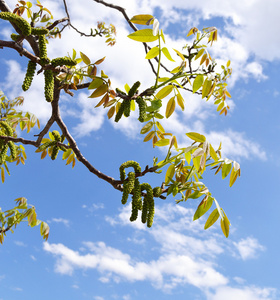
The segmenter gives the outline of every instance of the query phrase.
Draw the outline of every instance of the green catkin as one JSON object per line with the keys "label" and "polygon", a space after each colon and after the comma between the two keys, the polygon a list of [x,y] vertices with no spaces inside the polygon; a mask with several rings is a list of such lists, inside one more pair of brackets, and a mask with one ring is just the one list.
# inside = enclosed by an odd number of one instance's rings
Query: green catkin
{"label": "green catkin", "polygon": [[1,12],[0,14],[0,18],[4,20],[7,20],[16,24],[19,28],[24,36],[29,36],[31,33],[31,27],[29,23],[23,18],[17,15],[10,12]]}
{"label": "green catkin", "polygon": [[55,160],[57,157],[59,151],[59,147],[58,146],[54,146],[52,151],[51,158],[53,160]]}
{"label": "green catkin", "polygon": [[54,84],[54,80],[53,73],[52,71],[47,69],[47,70],[44,71],[45,83],[45,98],[47,102],[51,102],[53,100]]}
{"label": "green catkin", "polygon": [[10,150],[11,156],[13,160],[15,160],[17,156],[16,146],[15,146],[14,142],[10,141],[7,142],[9,143],[7,143]]}
{"label": "green catkin", "polygon": [[20,37],[20,35],[13,33],[11,35],[11,39],[16,42],[17,42],[17,41]]}
{"label": "green catkin", "polygon": [[144,198],[143,202],[142,215],[141,217],[142,223],[146,223],[147,220],[147,226],[150,227],[152,226],[154,213],[154,208],[153,191],[149,183],[142,183],[141,186],[141,191],[146,190],[146,195]]}
{"label": "green catkin", "polygon": [[118,111],[115,117],[115,122],[118,122],[121,118],[124,112],[125,106],[125,101],[123,101],[120,106]]}
{"label": "green catkin", "polygon": [[123,183],[123,191],[122,204],[126,204],[129,194],[131,193],[134,187],[135,175],[135,173],[133,172],[129,172],[127,180]]}
{"label": "green catkin", "polygon": [[34,35],[39,35],[37,36],[41,35],[45,35],[49,33],[49,30],[46,28],[31,28],[31,34]]}
{"label": "green catkin", "polygon": [[58,57],[60,58],[56,58],[52,60],[51,59],[51,63],[54,67],[59,66],[64,66],[62,65],[70,66],[74,66],[78,63],[76,61],[68,57]]}
{"label": "green catkin", "polygon": [[135,173],[141,173],[141,168],[139,164],[135,161],[129,160],[131,161],[128,161],[122,164],[119,169],[120,171],[120,178],[123,182],[125,180],[126,174],[125,172],[125,168],[132,167],[134,168]]}
{"label": "green catkin", "polygon": [[139,116],[138,120],[141,122],[145,122],[143,121],[145,120],[147,116],[146,115],[146,104],[144,100],[140,97],[140,96],[136,98],[136,101],[139,107]]}
{"label": "green catkin", "polygon": [[1,165],[5,162],[7,154],[8,149],[8,147],[9,149],[8,144],[4,144],[0,151],[0,165]]}
{"label": "green catkin", "polygon": [[47,52],[46,39],[44,35],[40,35],[39,38],[39,43],[38,41],[39,47],[39,53],[40,59],[46,60],[47,58]]}
{"label": "green catkin", "polygon": [[148,201],[146,197],[144,197],[142,211],[141,220],[143,224],[145,224],[147,220],[148,206]]}
{"label": "green catkin", "polygon": [[0,121],[0,126],[5,129],[3,130],[5,131],[7,136],[13,136],[13,131],[12,127],[7,123],[9,122],[4,121]]}
{"label": "green catkin", "polygon": [[126,180],[123,184],[123,192],[121,201],[123,205],[125,205],[128,199],[129,193],[129,186],[127,181]]}
{"label": "green catkin", "polygon": [[34,62],[30,60],[28,63],[27,70],[22,86],[23,91],[27,91],[30,87],[32,83],[36,69],[36,62]]}
{"label": "green catkin", "polygon": [[119,89],[120,88],[116,88],[116,92],[121,95],[123,96],[127,96],[127,94]]}
{"label": "green catkin", "polygon": [[55,143],[56,145],[56,141],[48,141],[42,144],[38,147],[38,150],[43,151],[49,147],[54,145]]}
{"label": "green catkin", "polygon": [[136,82],[135,82],[129,91],[128,94],[129,97],[133,97],[134,95],[137,91],[140,86],[141,83],[138,81]]}
{"label": "green catkin", "polygon": [[138,178],[136,178],[134,184],[133,194],[132,199],[132,208],[130,220],[131,222],[136,220],[138,216],[138,211],[141,206],[141,210],[142,209],[141,192],[140,182],[139,182]]}
{"label": "green catkin", "polygon": [[160,197],[162,193],[162,191],[161,187],[155,187],[153,190],[153,196],[156,197]]}
{"label": "green catkin", "polygon": [[125,117],[129,117],[130,115],[130,100],[125,100],[123,101],[124,105],[124,109],[123,113]]}

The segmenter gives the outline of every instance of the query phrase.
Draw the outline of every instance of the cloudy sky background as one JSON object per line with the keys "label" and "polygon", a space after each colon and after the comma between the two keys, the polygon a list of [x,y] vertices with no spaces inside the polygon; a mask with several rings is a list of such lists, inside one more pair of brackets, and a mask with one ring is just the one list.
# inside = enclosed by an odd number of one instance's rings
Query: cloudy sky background
{"label": "cloudy sky background", "polygon": [[[280,207],[278,198],[279,172],[279,84],[279,18],[280,4],[277,0],[261,1],[175,1],[123,1],[113,3],[125,7],[129,17],[141,13],[151,14],[158,18],[166,36],[167,46],[175,59],[179,62],[171,48],[181,50],[187,41],[186,35],[191,27],[217,26],[219,33],[218,41],[211,49],[211,56],[221,63],[231,60],[233,73],[228,86],[233,99],[229,101],[231,108],[227,117],[219,116],[214,106],[189,93],[185,93],[186,107],[184,113],[178,110],[162,125],[176,135],[181,145],[189,144],[185,132],[195,131],[205,134],[210,142],[217,146],[222,140],[224,156],[237,160],[241,165],[241,179],[230,189],[227,182],[209,171],[205,176],[205,182],[226,212],[232,224],[229,238],[225,240],[218,225],[204,232],[203,227],[207,217],[193,223],[192,216],[199,202],[193,200],[176,206],[173,197],[156,203],[155,225],[149,230],[139,222],[129,223],[130,207],[121,205],[119,193],[93,176],[78,164],[73,170],[60,160],[53,162],[48,158],[42,161],[32,148],[27,148],[28,158],[26,166],[11,167],[12,175],[3,186],[2,209],[11,207],[13,199],[23,195],[36,207],[39,218],[48,221],[52,232],[47,243],[41,241],[38,230],[22,225],[13,234],[9,234],[0,251],[0,300],[35,298],[45,299],[54,298],[106,300],[105,299],[237,299],[279,299],[279,223],[278,211]],[[80,149],[93,165],[105,173],[117,178],[119,164],[130,159],[137,160],[142,166],[151,165],[153,156],[163,156],[159,150],[153,150],[150,144],[143,144],[136,114],[116,124],[107,120],[106,110],[94,107],[98,100],[88,98],[89,92],[83,91],[72,97],[63,94],[61,103],[62,115],[79,144]],[[154,83],[154,76],[145,58],[144,46],[127,38],[131,30],[119,12],[91,1],[74,1],[67,1],[72,23],[82,31],[88,32],[99,20],[114,24],[117,29],[117,44],[113,47],[106,46],[102,38],[81,38],[74,32],[66,29],[61,40],[50,41],[48,53],[51,58],[71,54],[73,49],[84,52],[94,61],[106,55],[106,60],[100,66],[111,79],[114,88],[140,80],[144,89]],[[47,121],[50,111],[49,104],[44,101],[42,76],[37,76],[30,91],[23,93],[21,87],[27,61],[12,50],[3,49],[0,53],[0,88],[10,98],[21,95],[25,97],[24,109],[37,114],[42,124]],[[65,16],[62,1],[41,1],[53,13],[56,20]],[[13,29],[6,22],[0,21],[0,39],[8,39]],[[163,177],[150,175],[146,177],[154,186],[162,184]],[[11,8],[17,1],[7,1]]]}

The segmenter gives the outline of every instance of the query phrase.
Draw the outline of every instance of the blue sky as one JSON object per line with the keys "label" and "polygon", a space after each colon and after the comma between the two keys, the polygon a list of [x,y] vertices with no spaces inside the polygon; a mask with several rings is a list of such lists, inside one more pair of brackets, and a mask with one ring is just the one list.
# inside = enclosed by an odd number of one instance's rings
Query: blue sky
{"label": "blue sky", "polygon": [[[219,33],[218,41],[211,49],[211,55],[220,63],[231,59],[233,72],[228,88],[232,96],[228,117],[219,116],[214,106],[201,100],[195,95],[185,93],[186,107],[184,112],[177,111],[163,126],[175,133],[181,145],[190,143],[184,134],[190,131],[196,131],[206,135],[207,139],[216,146],[222,140],[224,156],[234,159],[241,164],[241,176],[232,188],[228,188],[228,179],[223,180],[210,171],[204,177],[205,183],[225,210],[232,224],[229,239],[223,236],[218,224],[204,232],[203,228],[207,215],[194,223],[191,218],[198,204],[196,199],[176,205],[173,197],[156,201],[155,223],[150,230],[139,222],[129,223],[130,207],[121,205],[121,194],[100,180],[79,164],[73,169],[60,159],[53,162],[48,158],[41,160],[31,147],[26,147],[28,158],[25,166],[11,166],[11,175],[2,186],[1,208],[5,209],[11,207],[15,198],[23,196],[35,206],[39,218],[48,221],[51,230],[48,242],[42,242],[38,228],[31,229],[22,223],[13,234],[9,233],[0,251],[0,300],[35,299],[91,299],[96,300],[119,299],[199,299],[216,300],[225,299],[258,300],[279,299],[279,212],[279,123],[279,79],[280,55],[279,18],[280,4],[277,0],[225,1],[218,0],[200,1],[119,0],[117,4],[123,6],[130,17],[140,13],[153,14],[166,34],[168,48],[180,49],[187,43],[186,35],[191,27],[217,26]],[[142,166],[151,165],[153,156],[163,157],[164,153],[143,142],[136,115],[116,123],[107,120],[105,109],[93,109],[98,100],[87,98],[89,93],[83,90],[73,97],[62,95],[62,114],[84,155],[96,168],[117,179],[120,164],[130,159],[137,160]],[[90,1],[81,2],[69,0],[68,4],[73,23],[82,30],[94,27],[97,21],[112,23],[117,27],[117,44],[113,47],[107,47],[101,38],[87,39],[67,30],[61,40],[51,41],[48,49],[49,57],[65,56],[73,50],[85,52],[93,61],[107,55],[102,67],[111,79],[113,87],[123,87],[126,82],[130,85],[140,79],[144,88],[154,83],[153,75],[146,60],[143,46],[126,38],[131,31],[120,13]],[[0,53],[0,87],[10,99],[23,94],[25,98],[24,109],[36,114],[44,125],[51,109],[44,99],[42,86],[43,78],[39,75],[28,92],[22,93],[21,87],[27,61],[11,50],[2,49]],[[61,1],[41,1],[53,12],[55,20],[65,16]],[[5,22],[0,20],[0,39],[7,40],[13,29]],[[146,178],[155,186],[160,185],[164,175],[150,175]],[[17,1],[7,1],[11,8]]]}

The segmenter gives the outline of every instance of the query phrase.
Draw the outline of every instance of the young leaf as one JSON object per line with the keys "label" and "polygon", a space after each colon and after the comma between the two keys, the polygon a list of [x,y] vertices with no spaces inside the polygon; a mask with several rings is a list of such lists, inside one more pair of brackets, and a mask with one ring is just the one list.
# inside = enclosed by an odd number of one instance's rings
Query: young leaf
{"label": "young leaf", "polygon": [[158,99],[162,99],[169,95],[172,91],[173,89],[173,85],[168,85],[164,87],[156,94],[156,96]]}
{"label": "young leaf", "polygon": [[95,90],[89,97],[90,98],[94,98],[99,97],[107,92],[108,88],[107,84],[104,84],[102,85]]}
{"label": "young leaf", "polygon": [[217,207],[209,216],[205,224],[204,228],[205,230],[212,226],[218,219],[220,215],[219,214]]}
{"label": "young leaf", "polygon": [[225,213],[224,214],[224,210],[222,209],[224,216],[223,220],[221,217],[221,227],[224,234],[226,238],[229,236],[229,231],[230,223]]}
{"label": "young leaf", "polygon": [[175,101],[175,96],[173,96],[168,102],[166,108],[166,112],[165,114],[166,118],[169,118],[173,113],[175,109],[176,104]]}
{"label": "young leaf", "polygon": [[143,141],[146,142],[153,138],[155,134],[155,131],[151,131],[151,133],[150,131],[146,137],[145,137]]}
{"label": "young leaf", "polygon": [[170,143],[169,139],[162,139],[158,141],[155,143],[155,146],[162,147],[160,146],[165,146],[169,145],[169,141]]}
{"label": "young leaf", "polygon": [[113,114],[114,116],[115,110],[115,106],[112,106],[109,110],[107,114],[108,118],[108,119],[112,118]]}
{"label": "young leaf", "polygon": [[220,160],[219,159],[212,145],[210,143],[210,156],[216,161]]}
{"label": "young leaf", "polygon": [[161,132],[164,133],[165,131],[162,125],[157,121],[156,120],[156,125]]}
{"label": "young leaf", "polygon": [[144,25],[149,25],[153,23],[154,17],[152,15],[146,14],[139,14],[141,15],[136,15],[131,18],[130,21],[135,24]]}
{"label": "young leaf", "polygon": [[194,79],[193,86],[193,93],[194,93],[200,89],[203,84],[204,78],[202,74],[200,74]]}
{"label": "young leaf", "polygon": [[175,173],[175,167],[172,163],[168,168],[166,172],[165,179],[165,184],[168,184],[173,177]]}
{"label": "young leaf", "polygon": [[153,122],[151,121],[146,124],[144,126],[141,130],[140,133],[143,134],[147,133],[149,130],[150,132],[150,130],[153,126]]}
{"label": "young leaf", "polygon": [[177,102],[178,104],[182,110],[183,112],[184,110],[184,100],[181,94],[179,92],[176,96],[177,98]]}
{"label": "young leaf", "polygon": [[227,176],[230,172],[232,166],[230,162],[229,164],[224,163],[222,167],[222,179],[226,178]]}
{"label": "young leaf", "polygon": [[102,85],[103,84],[103,80],[99,78],[95,78],[90,84],[88,88],[89,89],[95,89]]}
{"label": "young leaf", "polygon": [[83,61],[86,65],[88,65],[92,62],[90,60],[84,53],[80,52],[81,57]]}
{"label": "young leaf", "polygon": [[159,55],[159,49],[156,45],[156,47],[151,48],[147,54],[145,58],[146,59],[151,59]]}
{"label": "young leaf", "polygon": [[188,132],[190,133],[186,133],[187,136],[193,140],[200,143],[204,143],[206,140],[205,136],[198,133],[192,132]]}
{"label": "young leaf", "polygon": [[166,58],[171,61],[175,62],[175,60],[173,60],[167,48],[165,47],[161,49],[163,50],[162,51]]}
{"label": "young leaf", "polygon": [[130,39],[141,42],[152,42],[157,40],[158,38],[158,37],[153,35],[153,30],[151,29],[141,29],[127,36],[130,38]]}
{"label": "young leaf", "polygon": [[194,215],[193,220],[194,221],[198,219],[202,216],[209,210],[213,203],[213,198],[206,195],[199,205]]}
{"label": "young leaf", "polygon": [[211,90],[212,84],[212,80],[207,80],[209,79],[205,80],[205,81],[203,85],[202,92],[202,98],[207,97]]}

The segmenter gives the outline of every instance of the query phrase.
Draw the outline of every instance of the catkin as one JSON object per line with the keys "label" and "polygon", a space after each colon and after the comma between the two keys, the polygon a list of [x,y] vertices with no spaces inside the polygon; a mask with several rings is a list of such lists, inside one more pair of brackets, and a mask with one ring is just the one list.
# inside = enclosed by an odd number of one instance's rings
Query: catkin
{"label": "catkin", "polygon": [[56,159],[59,151],[59,147],[58,146],[54,146],[52,150],[51,159],[54,160]]}
{"label": "catkin", "polygon": [[135,175],[135,173],[133,172],[129,172],[127,180],[123,183],[123,191],[122,204],[126,204],[129,194],[131,193],[134,187]]}
{"label": "catkin", "polygon": [[124,109],[123,113],[125,117],[129,117],[130,115],[130,100],[125,100],[123,101],[124,105]]}
{"label": "catkin", "polygon": [[136,101],[139,107],[139,116],[138,120],[141,122],[144,122],[147,116],[146,115],[146,104],[144,100],[140,97],[140,96],[136,98]]}
{"label": "catkin", "polygon": [[4,144],[1,148],[0,153],[0,165],[1,165],[5,162],[7,154],[8,149],[8,147],[9,149],[8,144]]}
{"label": "catkin", "polygon": [[134,96],[134,95],[137,91],[140,86],[141,83],[138,81],[134,83],[130,90],[129,89],[128,96],[130,97]]}
{"label": "catkin", "polygon": [[16,146],[15,146],[14,142],[10,141],[7,142],[9,143],[7,143],[10,150],[11,156],[13,160],[15,160],[17,156]]}
{"label": "catkin", "polygon": [[46,40],[45,35],[41,35],[40,34],[38,43],[39,45],[39,53],[40,59],[46,60],[47,58],[47,51]]}
{"label": "catkin", "polygon": [[34,35],[39,35],[37,36],[41,35],[45,35],[49,33],[49,30],[46,28],[31,28],[31,34]]}
{"label": "catkin", "polygon": [[53,73],[52,71],[47,69],[47,70],[44,71],[45,83],[45,98],[47,102],[51,102],[53,100],[54,84],[54,80]]}
{"label": "catkin", "polygon": [[161,187],[155,187],[153,190],[153,196],[156,197],[160,197],[162,193],[162,191]]}
{"label": "catkin", "polygon": [[23,18],[17,15],[10,12],[0,12],[0,18],[4,20],[7,20],[16,24],[21,31],[24,36],[29,36],[31,33],[31,27],[29,23]]}
{"label": "catkin", "polygon": [[115,117],[115,122],[118,122],[121,118],[124,112],[125,108],[125,101],[123,101],[120,106],[118,111]]}
{"label": "catkin", "polygon": [[138,212],[139,208],[140,210],[142,209],[141,192],[140,182],[139,182],[138,178],[136,178],[134,184],[133,194],[132,199],[132,208],[130,220],[131,222],[136,220],[138,216]]}
{"label": "catkin", "polygon": [[32,83],[32,79],[33,80],[36,68],[36,62],[34,62],[30,60],[28,63],[27,70],[22,86],[23,91],[27,91],[30,87]]}
{"label": "catkin", "polygon": [[13,136],[13,131],[12,127],[7,123],[9,122],[4,121],[0,121],[0,125],[3,129],[4,127],[4,130],[7,136]]}
{"label": "catkin", "polygon": [[154,211],[154,206],[153,191],[149,183],[144,183],[142,184],[141,185],[141,191],[146,190],[147,193],[146,194],[143,201],[142,215],[141,217],[142,223],[146,223],[147,220],[147,226],[150,227],[151,227],[153,223]]}
{"label": "catkin", "polygon": [[126,174],[125,172],[125,168],[132,167],[134,168],[135,173],[141,173],[141,168],[139,164],[135,161],[129,160],[131,161],[128,161],[122,164],[119,169],[120,171],[120,178],[123,182],[125,180]]}
{"label": "catkin", "polygon": [[54,67],[59,66],[64,66],[62,65],[70,66],[74,66],[78,63],[76,61],[68,57],[58,57],[60,58],[56,58],[52,60],[51,59],[51,63]]}

